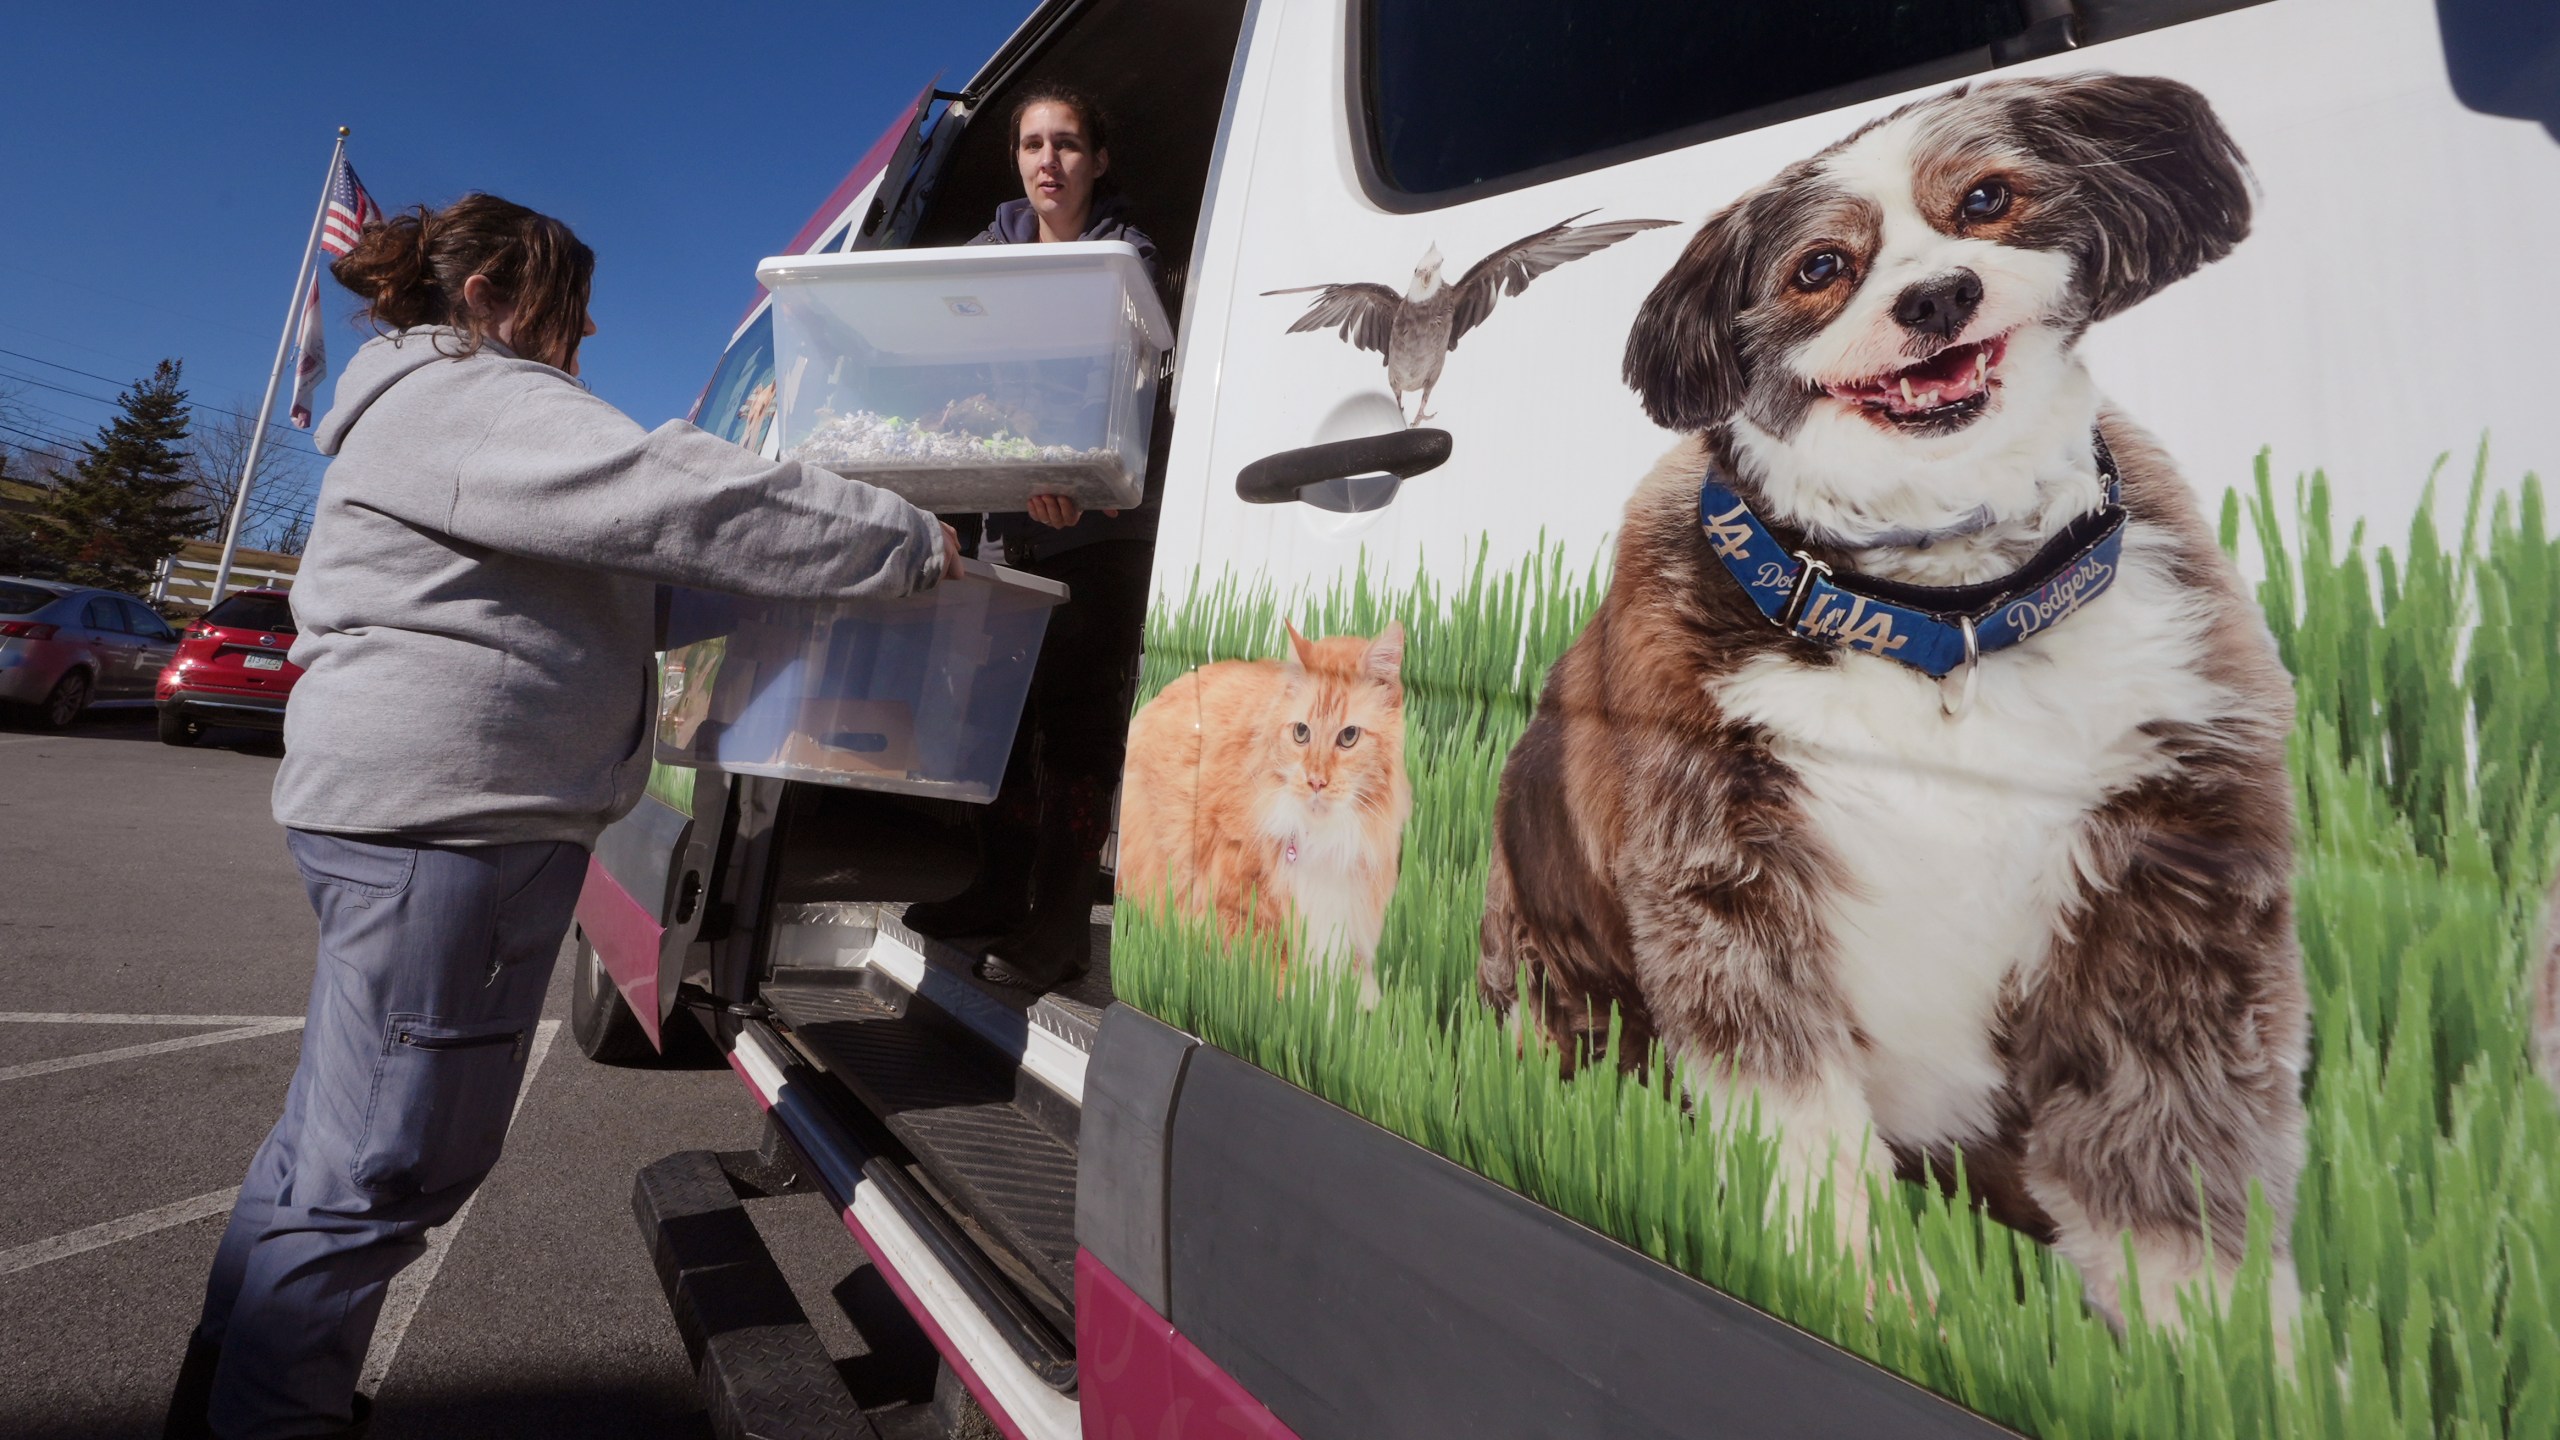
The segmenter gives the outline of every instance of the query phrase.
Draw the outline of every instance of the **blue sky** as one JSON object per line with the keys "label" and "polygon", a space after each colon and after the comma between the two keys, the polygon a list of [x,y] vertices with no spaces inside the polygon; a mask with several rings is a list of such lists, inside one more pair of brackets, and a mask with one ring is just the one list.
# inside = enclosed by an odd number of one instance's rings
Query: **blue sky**
{"label": "blue sky", "polygon": [[[1031,10],[1034,0],[845,1],[748,5],[533,3],[417,6],[226,4],[12,6],[9,81],[0,92],[0,344],[1,379],[28,427],[74,437],[94,433],[115,387],[58,367],[123,379],[177,356],[198,403],[255,411],[337,125],[353,127],[350,155],[369,192],[388,209],[486,189],[565,219],[599,254],[593,310],[601,331],[581,353],[593,390],[649,425],[686,412],[753,292],[753,262],[781,247],[899,109],[938,72],[956,88]],[[348,295],[324,282],[332,368],[361,341]]]}

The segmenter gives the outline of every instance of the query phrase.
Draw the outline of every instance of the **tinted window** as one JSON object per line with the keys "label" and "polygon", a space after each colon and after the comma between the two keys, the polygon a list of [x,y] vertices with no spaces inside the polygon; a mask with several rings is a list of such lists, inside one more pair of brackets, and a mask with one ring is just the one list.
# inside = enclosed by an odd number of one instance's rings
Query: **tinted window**
{"label": "tinted window", "polygon": [[1975,70],[1991,63],[1983,48],[2025,29],[2020,0],[1488,0],[1367,0],[1363,7],[1362,79],[1372,164],[1385,186],[1414,196],[1460,190],[1664,142],[1728,119],[1976,51]]}
{"label": "tinted window", "polygon": [[122,602],[131,630],[137,634],[154,640],[174,640],[176,635],[159,615],[138,602],[127,600]]}
{"label": "tinted window", "polygon": [[97,597],[88,601],[84,609],[84,626],[90,630],[111,633],[127,633],[128,627],[120,605],[112,597]]}
{"label": "tinted window", "polygon": [[31,613],[57,598],[56,592],[39,587],[10,582],[0,582],[0,614],[19,615]]}
{"label": "tinted window", "polygon": [[288,601],[281,597],[260,595],[232,595],[206,614],[205,621],[213,625],[275,633],[295,633],[294,621]]}
{"label": "tinted window", "polygon": [[773,373],[772,312],[768,307],[738,338],[721,361],[704,396],[696,423],[704,430],[752,449],[760,448],[773,415]]}

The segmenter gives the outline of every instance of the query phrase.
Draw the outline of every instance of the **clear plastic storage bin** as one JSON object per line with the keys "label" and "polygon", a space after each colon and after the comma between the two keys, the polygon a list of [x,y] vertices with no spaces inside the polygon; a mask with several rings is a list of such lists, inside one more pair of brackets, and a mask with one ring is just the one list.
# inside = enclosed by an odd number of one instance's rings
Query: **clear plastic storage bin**
{"label": "clear plastic storage bin", "polygon": [[656,735],[656,756],[669,764],[973,801],[990,802],[1001,782],[1051,608],[1068,598],[1063,584],[969,560],[962,575],[906,598],[813,605],[784,604],[678,592],[670,618],[670,634],[717,635],[669,651],[663,671]]}
{"label": "clear plastic storage bin", "polygon": [[756,276],[772,292],[781,453],[893,490],[922,507],[942,512],[1019,511],[1034,494],[1068,495],[1087,508],[1125,508],[1141,501],[1160,360],[1172,333],[1133,246],[1117,240],[778,257],[760,263]]}

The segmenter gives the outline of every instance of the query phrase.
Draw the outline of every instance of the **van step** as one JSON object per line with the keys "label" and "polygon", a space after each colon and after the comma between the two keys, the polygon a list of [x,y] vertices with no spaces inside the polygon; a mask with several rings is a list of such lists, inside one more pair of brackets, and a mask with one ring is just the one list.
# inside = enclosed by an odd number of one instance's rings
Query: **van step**
{"label": "van step", "polygon": [[861,1411],[760,1236],[716,1156],[706,1151],[677,1152],[641,1169],[634,1183],[633,1208],[676,1322],[694,1364],[715,1436],[729,1440],[874,1440],[879,1433]]}
{"label": "van step", "polygon": [[931,1003],[905,991],[874,970],[778,970],[760,995],[803,1053],[849,1090],[911,1155],[956,1216],[980,1235],[983,1249],[1061,1329],[1071,1329],[1077,1165],[1074,1107]]}

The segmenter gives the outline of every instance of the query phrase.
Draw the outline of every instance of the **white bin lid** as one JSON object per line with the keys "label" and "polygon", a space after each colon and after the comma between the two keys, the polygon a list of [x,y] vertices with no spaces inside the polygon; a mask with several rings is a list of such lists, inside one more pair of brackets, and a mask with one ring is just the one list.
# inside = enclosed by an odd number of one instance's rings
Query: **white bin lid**
{"label": "white bin lid", "polygon": [[1002,584],[1030,594],[1060,601],[1070,598],[1068,587],[1062,583],[1023,571],[964,556],[961,562],[961,576]]}
{"label": "white bin lid", "polygon": [[[769,257],[757,265],[756,279],[770,290],[812,285],[876,285],[917,303],[891,305],[880,318],[942,328],[995,315],[1017,326],[1037,315],[1043,282],[1061,276],[1108,276],[1118,280],[1150,342],[1160,350],[1172,348],[1172,330],[1135,247],[1126,241],[1079,241],[1062,243],[967,246]],[[933,349],[939,345],[893,343],[886,337],[874,337],[886,350]]]}

